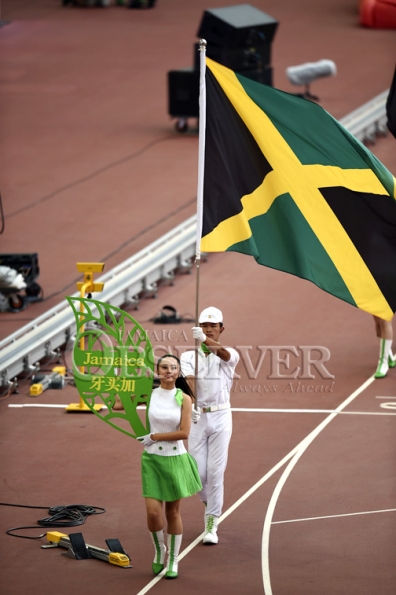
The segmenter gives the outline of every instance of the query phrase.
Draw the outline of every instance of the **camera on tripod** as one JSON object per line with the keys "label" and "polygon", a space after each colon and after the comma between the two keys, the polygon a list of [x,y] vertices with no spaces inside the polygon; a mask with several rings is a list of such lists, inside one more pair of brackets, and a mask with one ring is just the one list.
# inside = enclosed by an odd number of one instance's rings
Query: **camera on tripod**
{"label": "camera on tripod", "polygon": [[0,311],[7,311],[18,312],[24,309],[29,303],[42,300],[42,287],[35,281],[39,275],[38,256],[36,252],[29,254],[0,254]]}

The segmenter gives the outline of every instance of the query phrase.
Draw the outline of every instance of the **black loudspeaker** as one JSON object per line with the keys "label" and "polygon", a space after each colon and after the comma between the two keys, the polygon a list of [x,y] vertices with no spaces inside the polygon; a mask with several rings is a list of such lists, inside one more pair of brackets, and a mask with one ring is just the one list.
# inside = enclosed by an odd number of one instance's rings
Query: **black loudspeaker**
{"label": "black loudspeaker", "polygon": [[[271,61],[271,44],[266,45],[253,48],[247,48],[239,49],[218,47],[213,45],[208,45],[206,51],[206,55],[214,61],[235,71],[239,71],[243,69],[251,69],[269,65]],[[195,69],[199,71],[200,67],[200,61],[199,42],[194,45],[194,63]]]}
{"label": "black loudspeaker", "polygon": [[168,72],[168,113],[173,117],[181,117],[186,118],[199,116],[199,72],[192,68],[186,68]]}
{"label": "black loudspeaker", "polygon": [[208,49],[211,43],[218,47],[229,48],[248,48],[270,44],[274,37],[278,24],[274,18],[252,6],[248,4],[243,4],[228,7],[206,10],[204,14],[197,34],[200,39],[205,39],[208,44]]}
{"label": "black loudspeaker", "polygon": [[153,8],[155,5],[156,0],[130,0],[129,3],[128,7],[133,9],[137,8],[138,9]]}

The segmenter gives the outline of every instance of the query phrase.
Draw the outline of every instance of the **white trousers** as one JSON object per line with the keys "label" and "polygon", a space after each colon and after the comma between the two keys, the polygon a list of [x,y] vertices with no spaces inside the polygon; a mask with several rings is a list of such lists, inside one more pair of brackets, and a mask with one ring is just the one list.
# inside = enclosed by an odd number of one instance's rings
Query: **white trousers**
{"label": "white trousers", "polygon": [[219,517],[222,511],[224,496],[224,475],[227,463],[229,444],[232,432],[232,418],[231,409],[221,411],[202,413],[198,423],[192,423],[188,443],[188,451],[196,460],[203,488],[199,495],[200,499],[207,503],[206,514],[213,515]]}

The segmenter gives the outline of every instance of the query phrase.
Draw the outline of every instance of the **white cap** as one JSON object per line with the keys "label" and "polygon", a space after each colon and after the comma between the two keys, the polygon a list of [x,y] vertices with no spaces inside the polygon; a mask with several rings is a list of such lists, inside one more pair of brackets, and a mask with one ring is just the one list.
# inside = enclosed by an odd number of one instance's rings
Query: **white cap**
{"label": "white cap", "polygon": [[223,322],[223,315],[221,311],[217,308],[215,307],[208,307],[202,311],[199,317],[199,323],[209,322],[214,323],[218,323]]}

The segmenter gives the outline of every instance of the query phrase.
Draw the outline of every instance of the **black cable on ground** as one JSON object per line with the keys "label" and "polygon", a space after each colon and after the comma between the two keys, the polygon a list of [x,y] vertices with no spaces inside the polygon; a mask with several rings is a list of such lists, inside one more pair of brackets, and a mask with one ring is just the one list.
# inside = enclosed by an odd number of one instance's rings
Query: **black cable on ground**
{"label": "black cable on ground", "polygon": [[[106,513],[105,509],[101,507],[85,505],[72,505],[47,507],[23,505],[0,502],[0,505],[6,506],[41,509],[48,509],[50,516],[37,521],[38,525],[49,528],[54,527],[70,527],[82,525],[88,516]],[[35,537],[14,534],[14,531],[24,529],[38,529],[37,525],[33,526],[20,526],[11,528],[6,531],[8,535],[20,538],[33,539],[39,539],[45,536],[46,532]]]}
{"label": "black cable on ground", "polygon": [[12,382],[7,389],[6,389],[4,393],[3,391],[0,395],[0,400],[2,400],[8,398],[11,394],[12,390],[14,386],[14,385]]}
{"label": "black cable on ground", "polygon": [[156,145],[169,140],[174,140],[178,138],[174,135],[168,136],[153,140],[140,149],[131,154],[109,163],[88,174],[60,187],[49,194],[21,207],[7,216],[8,219],[13,217],[42,203],[47,201],[65,191],[73,188],[87,181],[89,181],[112,168],[125,163],[140,156]]}

